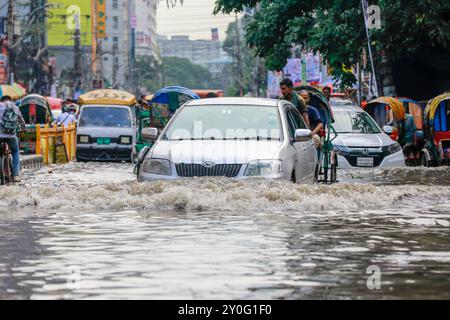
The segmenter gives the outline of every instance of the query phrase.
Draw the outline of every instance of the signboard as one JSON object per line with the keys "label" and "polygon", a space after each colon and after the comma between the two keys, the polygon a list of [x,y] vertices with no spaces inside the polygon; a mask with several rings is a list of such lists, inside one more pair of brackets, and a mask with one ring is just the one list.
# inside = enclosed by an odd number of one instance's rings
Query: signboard
{"label": "signboard", "polygon": [[320,57],[319,55],[315,55],[312,53],[308,53],[306,59],[306,71],[307,81],[310,82],[319,82],[321,77],[320,72]]}
{"label": "signboard", "polygon": [[103,87],[103,81],[101,80],[93,80],[93,89],[102,89]]}
{"label": "signboard", "polygon": [[106,36],[106,0],[96,0],[96,27],[97,37],[100,39],[104,39]]}
{"label": "signboard", "polygon": [[290,79],[293,81],[294,85],[299,85],[302,81],[302,63],[301,59],[295,58],[291,59],[288,59],[288,62],[283,71],[284,71],[284,75],[285,77]]}
{"label": "signboard", "polygon": [[92,11],[91,0],[79,0],[75,1],[71,0],[49,0],[48,3],[50,6],[48,16],[48,24],[47,28],[48,36],[48,46],[73,46],[74,44],[73,36],[78,24],[80,28],[80,41],[82,46],[90,46],[92,43]]}
{"label": "signboard", "polygon": [[135,29],[137,25],[137,19],[135,15],[132,15],[130,18],[130,27],[133,29]]}
{"label": "signboard", "polygon": [[219,39],[219,32],[218,28],[212,28],[211,30],[212,36],[212,40],[214,41],[218,41]]}
{"label": "signboard", "polygon": [[281,96],[280,83],[282,80],[283,76],[282,72],[270,71],[268,73],[268,79],[267,83],[268,85],[267,92],[267,96],[270,98],[278,98]]}

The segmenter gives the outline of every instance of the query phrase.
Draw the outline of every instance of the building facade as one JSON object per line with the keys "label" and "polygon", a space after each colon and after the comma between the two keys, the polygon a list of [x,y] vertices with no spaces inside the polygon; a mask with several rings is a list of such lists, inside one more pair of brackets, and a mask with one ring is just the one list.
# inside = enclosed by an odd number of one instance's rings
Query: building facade
{"label": "building facade", "polygon": [[223,43],[217,40],[190,40],[189,36],[172,36],[171,38],[159,35],[158,38],[158,43],[162,57],[176,57],[188,59],[193,63],[207,67],[213,74],[221,72],[226,64],[231,62],[231,58],[226,54],[222,47]]}
{"label": "building facade", "polygon": [[148,56],[152,55],[156,56],[158,51],[157,44],[156,27],[157,29],[157,7],[155,1],[143,0],[135,0],[135,19],[136,25],[135,32],[136,42],[135,40],[136,48],[136,56]]}

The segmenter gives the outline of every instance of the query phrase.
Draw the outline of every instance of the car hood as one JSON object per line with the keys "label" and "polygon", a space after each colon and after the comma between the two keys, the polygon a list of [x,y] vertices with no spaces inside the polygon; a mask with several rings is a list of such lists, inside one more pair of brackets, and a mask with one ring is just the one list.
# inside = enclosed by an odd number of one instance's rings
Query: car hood
{"label": "car hood", "polygon": [[338,134],[337,138],[333,142],[334,145],[339,145],[349,147],[376,147],[376,148],[393,144],[394,142],[389,136],[384,133],[380,133],[378,134]]}
{"label": "car hood", "polygon": [[201,164],[205,161],[211,161],[217,164],[243,164],[253,160],[264,159],[279,159],[279,152],[283,142],[277,141],[158,141],[154,146],[149,157],[167,159],[174,163]]}

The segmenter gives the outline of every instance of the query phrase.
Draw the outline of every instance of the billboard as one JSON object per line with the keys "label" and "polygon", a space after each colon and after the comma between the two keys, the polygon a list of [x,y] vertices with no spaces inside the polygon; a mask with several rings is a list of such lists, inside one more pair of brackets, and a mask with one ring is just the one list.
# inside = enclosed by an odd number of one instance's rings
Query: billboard
{"label": "billboard", "polygon": [[295,58],[291,58],[293,59],[288,59],[288,60],[287,64],[283,70],[284,72],[285,77],[291,79],[293,82],[295,86],[300,85],[303,79],[302,76],[302,63],[301,59]]}
{"label": "billboard", "polygon": [[104,39],[106,36],[106,0],[96,0],[96,22],[97,28],[96,26],[97,33],[97,37],[100,39]]}
{"label": "billboard", "polygon": [[282,94],[280,88],[280,83],[283,78],[283,74],[282,72],[272,71],[268,71],[268,75],[267,86],[268,84],[267,92],[267,96],[270,98],[279,98]]}
{"label": "billboard", "polygon": [[92,46],[92,0],[47,0],[50,5],[48,16],[48,24],[47,28],[48,36],[48,46],[73,46],[74,44],[73,36],[77,25],[80,25],[80,41],[82,46]]}
{"label": "billboard", "polygon": [[310,82],[318,82],[321,80],[320,67],[321,62],[320,61],[320,55],[318,54],[308,53],[306,57],[306,65],[307,81]]}

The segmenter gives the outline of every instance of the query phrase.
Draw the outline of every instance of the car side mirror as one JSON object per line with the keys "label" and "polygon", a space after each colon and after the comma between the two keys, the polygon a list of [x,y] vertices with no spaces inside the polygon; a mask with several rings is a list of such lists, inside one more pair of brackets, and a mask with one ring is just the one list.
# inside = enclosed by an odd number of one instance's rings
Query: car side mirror
{"label": "car side mirror", "polygon": [[295,141],[297,142],[301,142],[308,141],[312,139],[311,136],[311,130],[307,129],[297,129],[295,132]]}
{"label": "car side mirror", "polygon": [[156,128],[143,128],[142,131],[141,135],[144,140],[156,140],[158,137],[158,129]]}
{"label": "car side mirror", "polygon": [[386,134],[390,135],[393,134],[394,130],[392,126],[386,126],[388,125],[384,126],[383,125],[383,130]]}

